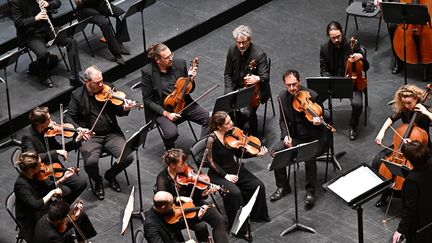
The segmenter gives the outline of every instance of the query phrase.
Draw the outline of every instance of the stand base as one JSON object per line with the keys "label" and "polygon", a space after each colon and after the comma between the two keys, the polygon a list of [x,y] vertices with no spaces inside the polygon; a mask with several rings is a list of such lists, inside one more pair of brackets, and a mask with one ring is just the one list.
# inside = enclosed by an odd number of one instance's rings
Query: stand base
{"label": "stand base", "polygon": [[137,218],[139,218],[142,222],[143,224],[145,220],[144,212],[140,210],[132,212],[132,217]]}
{"label": "stand base", "polygon": [[316,234],[317,233],[313,228],[303,225],[298,222],[295,222],[294,224],[286,229],[280,233],[280,236],[285,236],[283,235],[288,234],[295,231],[295,230],[299,230],[307,232]]}
{"label": "stand base", "polygon": [[[342,170],[342,168],[339,162],[338,163],[338,159],[345,155],[346,153],[346,151],[341,151],[343,152],[340,152],[334,155],[332,161],[331,161],[338,170]],[[325,155],[324,155],[317,157],[316,161],[325,161],[323,162],[327,161],[327,156]]]}
{"label": "stand base", "polygon": [[19,146],[21,145],[21,141],[19,141],[19,140],[14,137],[16,136],[9,136],[11,137],[7,140],[0,144],[0,148],[7,147],[11,145],[15,145]]}

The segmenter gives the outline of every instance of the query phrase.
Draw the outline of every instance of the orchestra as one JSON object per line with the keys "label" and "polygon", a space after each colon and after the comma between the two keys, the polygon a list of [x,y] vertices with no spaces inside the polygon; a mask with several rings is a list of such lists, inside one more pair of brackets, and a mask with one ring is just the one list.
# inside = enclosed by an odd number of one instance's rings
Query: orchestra
{"label": "orchestra", "polygon": [[[269,165],[277,152],[317,141],[317,147],[299,170],[304,172],[304,209],[308,211],[319,206],[321,194],[317,193],[322,184],[317,177],[317,158],[327,152],[334,143],[332,133],[338,132],[328,115],[328,109],[316,90],[308,88],[293,64],[282,64],[284,70],[275,70],[281,78],[278,84],[283,89],[275,98],[278,104],[279,139],[269,142],[264,133],[259,139],[257,108],[269,99],[270,72],[269,57],[259,45],[252,41],[252,28],[246,25],[238,25],[229,37],[235,39],[227,51],[223,73],[224,90],[219,92],[220,97],[253,87],[254,91],[248,104],[241,108],[208,111],[200,99],[191,98],[202,88],[198,69],[200,58],[197,52],[190,63],[179,57],[164,43],[156,43],[144,51],[150,63],[142,67],[140,78],[142,103],[127,98],[127,94],[104,80],[104,71],[94,64],[84,70],[83,82],[78,78],[81,70],[76,41],[68,38],[59,42],[67,48],[71,72],[70,82],[73,87],[68,105],[59,122],[55,122],[46,106],[35,106],[29,113],[29,126],[22,138],[21,153],[15,163],[20,173],[13,186],[16,198],[16,216],[26,242],[86,242],[97,234],[80,198],[88,185],[82,173],[88,174],[92,192],[99,202],[105,198],[105,181],[114,192],[120,193],[127,188],[119,183],[116,176],[136,161],[133,153],[122,156],[128,136],[119,123],[118,117],[127,117],[133,108],[144,109],[144,122],[155,124],[163,141],[160,145],[163,169],[157,174],[149,175],[146,181],[155,181],[152,198],[145,198],[153,204],[146,209],[143,222],[144,236],[147,242],[209,242],[224,243],[230,241],[231,230],[240,218],[238,214],[251,199],[255,201],[247,220],[233,236],[251,242],[253,238],[249,223],[273,224],[268,207],[285,200],[296,186],[290,179],[291,166],[263,172],[273,174],[276,190],[268,196],[265,191],[270,185],[243,160],[266,160]],[[379,177],[392,181],[392,186],[381,192],[375,207],[385,207],[389,196],[396,192],[401,197],[400,222],[392,237],[393,242],[422,242],[416,231],[432,222],[431,200],[432,167],[430,129],[432,118],[432,108],[428,103],[431,84],[424,88],[411,84],[398,87],[391,102],[393,112],[384,122],[373,141],[368,141],[384,148],[374,158],[370,166]],[[321,77],[346,77],[353,85],[347,141],[360,144],[358,126],[363,107],[363,97],[368,85],[366,73],[370,65],[359,39],[346,37],[341,24],[334,20],[326,25],[326,38],[319,48],[319,57],[315,61]],[[51,54],[47,51],[46,43],[57,35],[51,20],[51,11],[60,7],[58,0],[10,0],[20,46],[30,48],[37,54],[36,69],[40,82],[50,88],[54,87],[49,70]],[[92,17],[92,21],[100,27],[109,49],[118,64],[126,67],[122,55],[130,55],[129,50],[122,44],[130,40],[126,20],[122,17],[125,11],[106,0],[75,0],[80,18]],[[188,162],[189,153],[179,141],[179,125],[184,121],[192,121],[201,127],[200,139],[206,139],[200,167]],[[83,170],[65,164],[74,149],[83,160]],[[409,172],[404,178],[392,172],[386,162],[406,167]],[[113,156],[114,161],[102,175],[101,154]],[[213,194],[220,194],[223,210],[216,209],[209,199]],[[399,73],[403,62],[393,49],[395,63],[392,73]],[[384,138],[389,128],[394,131],[393,144],[384,145]],[[117,18],[115,32],[109,25],[108,16]],[[389,26],[390,36],[395,37],[396,26]],[[287,160],[296,161],[294,152]],[[400,126],[393,128],[396,121],[402,122]],[[132,124],[137,131],[140,126]]]}

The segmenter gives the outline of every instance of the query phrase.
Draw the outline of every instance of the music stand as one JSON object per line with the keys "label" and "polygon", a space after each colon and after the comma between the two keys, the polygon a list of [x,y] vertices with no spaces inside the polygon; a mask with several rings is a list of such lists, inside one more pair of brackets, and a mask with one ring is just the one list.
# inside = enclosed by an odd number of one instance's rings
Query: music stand
{"label": "music stand", "polygon": [[[246,221],[247,223],[247,230],[250,236],[252,236],[250,224],[250,214],[256,201],[257,196],[260,188],[260,186],[258,186],[249,201],[244,207],[242,205],[238,210],[232,226],[230,232],[236,235],[241,228]],[[249,241],[247,242],[252,242],[252,237],[249,237]]]}
{"label": "music stand", "polygon": [[379,174],[373,170],[370,166],[365,163],[361,163],[348,171],[334,178],[323,185],[323,188],[327,190],[336,197],[345,202],[348,206],[357,211],[358,221],[358,235],[359,243],[363,243],[363,212],[362,205],[378,195],[388,188],[390,188],[392,184],[392,180],[387,180]]}
{"label": "music stand", "polygon": [[15,138],[15,134],[13,129],[11,113],[10,100],[9,89],[7,75],[7,67],[13,63],[17,62],[18,58],[22,54],[23,50],[23,49],[14,51],[7,53],[1,57],[0,58],[0,68],[4,70],[4,79],[0,77],[0,82],[4,83],[6,86],[6,95],[7,101],[8,115],[9,131],[9,135],[10,135],[9,139],[4,142],[0,144],[0,148],[6,147],[11,145],[13,144],[18,146],[21,145],[21,141]]}
{"label": "music stand", "polygon": [[[332,98],[351,98],[352,100],[353,94],[354,86],[353,82],[351,78],[343,77],[311,77],[307,78],[306,77],[307,87],[313,90],[318,93],[319,100],[323,102],[328,98],[328,107],[330,111],[330,123],[334,122],[333,121],[333,111]],[[333,133],[330,133],[330,157],[332,158],[332,162],[335,169],[335,165],[339,170],[343,170],[339,162],[337,159],[341,157],[347,152],[343,151],[335,155],[334,148],[334,138]],[[327,174],[328,158],[320,157],[316,160],[324,161],[323,160],[327,162],[326,167],[326,173],[325,177],[327,181]]]}
{"label": "music stand", "polygon": [[250,86],[250,87],[239,89],[235,91],[223,95],[217,98],[213,109],[213,113],[217,112],[218,111],[224,111],[228,113],[233,111],[234,116],[234,120],[236,120],[236,113],[235,111],[248,106],[249,105],[251,100],[254,93],[254,86]]}
{"label": "music stand", "polygon": [[299,230],[312,233],[316,233],[316,231],[312,228],[299,223],[298,214],[297,184],[296,181],[296,172],[297,170],[295,164],[301,162],[313,159],[313,155],[317,149],[321,149],[319,147],[318,139],[308,143],[303,143],[274,153],[274,157],[269,169],[270,170],[280,169],[289,166],[294,165],[293,173],[294,177],[294,187],[295,209],[295,213],[294,224],[286,229],[280,233],[280,236]]}
{"label": "music stand", "polygon": [[129,8],[125,13],[118,18],[122,21],[123,21],[128,17],[133,15],[138,12],[142,13],[141,14],[142,34],[142,39],[144,52],[146,49],[146,41],[145,34],[144,21],[143,10],[148,7],[152,5],[157,1],[155,0],[142,0],[135,3],[131,6]]}
{"label": "music stand", "polygon": [[141,186],[140,165],[138,151],[139,146],[145,142],[147,135],[148,131],[151,130],[152,125],[152,121],[143,126],[128,139],[124,145],[120,156],[118,160],[117,159],[118,163],[122,163],[124,159],[125,159],[131,154],[135,151],[136,155],[135,154],[137,169],[138,184],[139,202],[139,211],[132,214],[134,217],[138,217],[144,222],[145,217],[143,207],[142,190]]}
{"label": "music stand", "polygon": [[61,40],[63,40],[69,37],[72,38],[77,33],[83,31],[91,19],[93,17],[89,17],[81,21],[74,23],[71,25],[65,27],[58,31],[58,32],[55,38],[48,42],[48,46],[50,47],[55,44],[56,44]]}
{"label": "music stand", "polygon": [[[430,17],[428,11],[427,5],[417,4],[394,3],[392,2],[381,2],[381,9],[385,23],[390,23],[401,24],[405,25],[409,24],[424,25],[428,24],[432,28],[430,24]],[[407,85],[407,73],[406,50],[406,28],[403,28],[404,32],[403,44],[404,52],[404,84]]]}
{"label": "music stand", "polygon": [[130,228],[132,240],[133,243],[136,243],[135,239],[135,235],[133,225],[133,221],[131,216],[132,216],[134,204],[134,186],[132,186],[132,189],[129,197],[128,202],[125,208],[123,216],[122,223],[121,235],[124,235],[128,225],[130,225]]}

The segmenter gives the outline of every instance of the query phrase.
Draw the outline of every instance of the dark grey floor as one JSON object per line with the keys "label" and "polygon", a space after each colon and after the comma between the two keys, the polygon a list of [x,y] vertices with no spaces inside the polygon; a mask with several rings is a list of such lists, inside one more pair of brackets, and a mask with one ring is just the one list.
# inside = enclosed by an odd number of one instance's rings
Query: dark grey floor
{"label": "dark grey floor", "polygon": [[[299,70],[302,77],[319,76],[319,45],[326,40],[325,29],[327,23],[334,19],[344,24],[346,0],[329,0],[313,1],[275,0],[260,8],[175,51],[175,55],[190,60],[195,56],[201,57],[197,80],[197,87],[193,94],[195,98],[217,82],[220,86],[199,103],[210,111],[213,107],[215,98],[223,93],[223,72],[227,47],[234,42],[231,33],[238,24],[249,24],[254,31],[254,43],[261,46],[272,60],[271,86],[274,98],[282,90],[281,73],[288,68]],[[381,149],[372,142],[379,129],[392,109],[385,104],[391,100],[395,90],[403,83],[403,74],[394,75],[390,73],[391,53],[390,44],[385,25],[381,28],[379,50],[375,51],[375,39],[378,19],[358,19],[360,31],[355,32],[354,19],[350,19],[348,36],[355,34],[368,51],[368,57],[371,67],[368,73],[369,83],[369,94],[368,125],[359,127],[360,137],[352,143],[348,138],[348,124],[350,113],[349,101],[334,100],[335,110],[335,150],[348,152],[340,160],[344,171],[362,162],[370,163],[371,159]],[[310,211],[303,210],[304,184],[304,166],[300,166],[299,176],[299,214],[300,222],[314,228],[318,233],[312,234],[299,231],[283,237],[278,236],[281,231],[292,224],[294,213],[294,198],[292,194],[277,202],[268,204],[272,221],[268,223],[252,223],[255,242],[357,242],[357,214],[329,193],[318,192],[318,200],[314,209]],[[82,198],[87,206],[87,210],[98,232],[98,236],[94,238],[94,242],[130,242],[130,235],[120,236],[121,218],[131,187],[126,187],[124,175],[118,175],[123,191],[118,194],[107,188],[105,201],[97,201],[90,191],[83,193]],[[139,153],[142,180],[144,205],[147,209],[150,205],[155,175],[164,167],[160,157],[163,152],[162,140],[154,129],[149,134],[145,149],[140,148]],[[371,201],[364,206],[364,232],[365,242],[391,242],[390,238],[397,226],[398,220],[393,220],[383,225],[382,220],[386,218],[384,209],[376,209]],[[155,18],[147,22],[155,35],[149,35],[149,43],[155,42],[167,35],[171,35],[172,27],[188,29],[188,22],[183,18],[179,19],[174,15],[163,18],[163,12],[153,13]],[[8,162],[13,147],[0,150],[4,162],[0,165],[1,175],[0,198],[5,198],[8,193],[12,191],[16,173]],[[261,158],[248,160],[245,165],[264,181],[268,197],[275,189],[273,174],[266,169],[271,157],[267,156]],[[206,9],[206,1],[181,1],[162,2],[168,6],[189,12],[191,16],[204,18],[214,9]],[[119,119],[122,128],[128,138],[144,124],[142,111],[132,111],[128,117]],[[277,116],[273,118],[270,109],[267,115],[267,127],[263,140],[264,145],[270,146],[279,140],[279,130]],[[12,242],[14,237],[14,227],[4,208],[0,208],[1,219],[0,226],[1,231],[0,242]],[[131,99],[141,100],[140,91],[129,91],[130,86],[139,80],[140,75],[138,71],[116,82],[120,90],[127,91]],[[194,141],[186,124],[181,124],[178,146],[186,150],[192,145]],[[418,67],[409,67],[409,82],[422,86],[422,69]],[[132,164],[128,170],[131,183],[137,189],[136,165]],[[320,184],[324,183],[325,163],[318,163],[318,176]],[[390,209],[390,215],[398,214],[400,207],[400,199],[395,199]],[[166,34],[163,28],[156,30],[151,22],[161,24],[170,29]],[[105,170],[110,162],[104,158],[101,162],[101,171]],[[392,136],[390,131],[384,140],[384,144],[390,144]],[[330,170],[330,179],[343,172]],[[258,114],[261,122],[263,115],[263,108],[259,108]],[[134,221],[135,229],[142,227],[140,221]],[[70,163],[74,164],[76,154],[72,153]],[[191,2],[198,7],[182,8],[186,6],[191,6]],[[235,239],[231,242],[243,242]]]}

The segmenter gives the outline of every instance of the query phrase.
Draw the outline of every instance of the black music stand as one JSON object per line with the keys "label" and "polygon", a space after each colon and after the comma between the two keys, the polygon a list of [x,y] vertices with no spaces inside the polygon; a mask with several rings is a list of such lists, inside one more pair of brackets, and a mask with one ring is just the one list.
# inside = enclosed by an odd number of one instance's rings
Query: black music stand
{"label": "black music stand", "polygon": [[312,228],[299,223],[298,214],[298,207],[296,175],[297,170],[295,165],[296,163],[306,161],[312,159],[312,155],[317,153],[314,152],[320,149],[319,145],[318,140],[311,141],[313,142],[299,144],[295,146],[282,150],[275,152],[273,160],[269,168],[269,170],[281,169],[282,168],[293,165],[294,184],[295,211],[294,224],[286,229],[280,233],[280,236],[299,230],[312,233],[316,233],[316,231]]}
{"label": "black music stand", "polygon": [[63,40],[69,37],[72,38],[77,33],[83,31],[91,19],[93,17],[88,17],[88,18],[65,27],[60,30],[59,31],[54,39],[48,42],[48,46],[51,46],[58,43],[61,40]]}
{"label": "black music stand", "polygon": [[346,203],[348,206],[357,211],[358,221],[358,235],[359,243],[364,243],[363,234],[363,212],[362,205],[380,194],[392,185],[392,181],[386,179],[372,169],[370,166],[365,163],[361,163],[348,171],[334,178],[323,185],[323,188],[327,190],[332,194]]}
{"label": "black music stand", "polygon": [[131,154],[135,151],[135,155],[137,168],[138,186],[139,200],[139,211],[135,212],[134,211],[132,215],[135,217],[139,217],[143,223],[145,218],[143,207],[142,190],[141,186],[140,165],[138,151],[139,146],[145,143],[148,131],[151,130],[152,125],[152,121],[143,126],[128,139],[123,147],[121,154],[118,160],[118,163],[122,163],[124,159],[125,159]]}
{"label": "black music stand", "polygon": [[[330,123],[334,122],[333,121],[333,111],[332,98],[352,98],[353,96],[354,85],[351,78],[343,77],[312,77],[310,78],[306,78],[307,83],[307,87],[313,90],[318,93],[319,100],[323,102],[328,98],[328,107],[330,111]],[[339,170],[343,170],[339,162],[337,159],[341,157],[347,152],[343,151],[335,155],[334,148],[334,138],[333,133],[330,133],[330,156],[332,160],[333,165],[337,167]],[[324,161],[323,160],[327,162],[326,167],[326,173],[325,177],[327,181],[327,174],[328,158],[320,157],[316,160]]]}
{"label": "black music stand", "polygon": [[236,120],[236,110],[246,107],[249,105],[253,95],[254,91],[254,86],[250,86],[250,87],[239,89],[237,90],[224,95],[217,98],[213,109],[213,113],[217,112],[218,111],[224,111],[228,113],[233,112],[234,116],[234,120]]}
{"label": "black music stand", "polygon": [[[381,2],[381,9],[384,19],[386,23],[391,23],[407,25],[408,24],[424,25],[428,24],[432,28],[430,24],[430,18],[427,6],[420,4],[411,4],[388,2]],[[404,36],[403,40],[404,46],[404,80],[405,86],[407,83],[407,73],[406,50],[406,28],[403,28],[404,32]]]}
{"label": "black music stand", "polygon": [[247,229],[248,233],[250,236],[248,242],[252,242],[252,234],[250,224],[250,214],[256,201],[257,196],[260,188],[260,186],[258,186],[249,201],[245,206],[241,206],[238,210],[232,226],[230,232],[236,235],[246,221],[247,225]]}
{"label": "black music stand", "polygon": [[131,6],[129,8],[126,12],[126,13],[122,15],[119,17],[121,21],[123,21],[128,17],[133,15],[138,12],[142,13],[141,14],[142,34],[142,39],[144,51],[146,51],[146,41],[145,34],[144,21],[143,10],[148,7],[152,5],[157,1],[155,0],[142,0],[135,3]]}
{"label": "black music stand", "polygon": [[9,132],[10,136],[9,139],[4,142],[0,144],[0,148],[6,147],[12,145],[21,145],[21,141],[17,140],[13,129],[11,113],[10,100],[9,89],[7,77],[7,67],[12,64],[16,62],[23,51],[23,49],[20,50],[18,50],[6,53],[4,56],[0,57],[0,68],[4,70],[4,79],[0,78],[0,82],[4,83],[6,86],[6,94],[7,102],[8,114]]}

